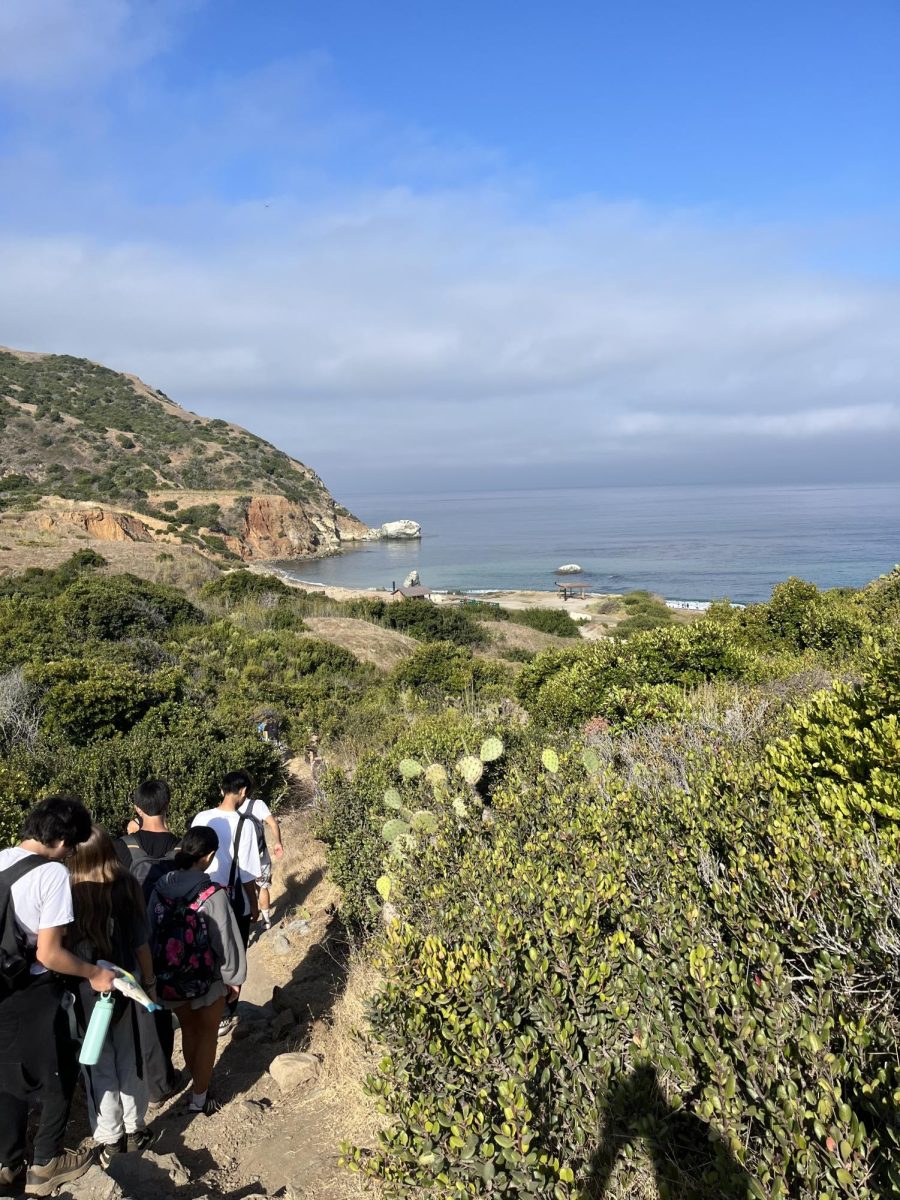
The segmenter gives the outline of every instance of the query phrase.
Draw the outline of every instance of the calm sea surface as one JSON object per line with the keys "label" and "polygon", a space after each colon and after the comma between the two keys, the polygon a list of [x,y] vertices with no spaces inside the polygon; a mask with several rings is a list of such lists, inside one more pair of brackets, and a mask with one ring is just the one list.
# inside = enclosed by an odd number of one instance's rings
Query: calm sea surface
{"label": "calm sea surface", "polygon": [[341,495],[341,500],[371,526],[402,518],[412,518],[424,527],[421,542],[370,542],[327,559],[279,564],[299,579],[346,586],[389,587],[415,568],[426,585],[438,589],[553,589],[555,567],[572,561],[584,567],[583,580],[599,591],[653,590],[670,599],[703,600],[726,596],[739,603],[766,599],[776,582],[795,574],[825,587],[863,584],[900,562],[900,485],[859,486],[606,488],[445,494]]}

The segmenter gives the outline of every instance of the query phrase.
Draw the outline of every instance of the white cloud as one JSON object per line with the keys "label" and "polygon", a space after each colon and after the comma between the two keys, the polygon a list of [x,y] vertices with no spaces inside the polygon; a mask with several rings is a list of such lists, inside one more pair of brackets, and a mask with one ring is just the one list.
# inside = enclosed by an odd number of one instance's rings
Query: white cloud
{"label": "white cloud", "polygon": [[58,88],[74,85],[89,89],[109,77],[137,65],[159,52],[167,43],[171,20],[175,11],[186,6],[178,0],[4,0],[0,6],[0,84]]}
{"label": "white cloud", "polygon": [[8,236],[1,244],[0,325],[7,343],[81,354],[136,372],[186,404],[226,413],[289,445],[315,462],[333,459],[337,441],[349,457],[377,454],[398,465],[437,452],[443,464],[490,469],[500,456],[507,463],[586,461],[619,449],[632,455],[645,444],[666,455],[703,439],[793,441],[897,432],[900,370],[893,339],[900,322],[900,288],[814,274],[791,262],[790,248],[766,232],[717,230],[697,219],[591,204],[525,218],[508,197],[470,192],[426,196],[398,190],[364,195],[313,212],[284,201],[206,211],[203,236],[190,251],[160,242],[105,242],[85,237]]}

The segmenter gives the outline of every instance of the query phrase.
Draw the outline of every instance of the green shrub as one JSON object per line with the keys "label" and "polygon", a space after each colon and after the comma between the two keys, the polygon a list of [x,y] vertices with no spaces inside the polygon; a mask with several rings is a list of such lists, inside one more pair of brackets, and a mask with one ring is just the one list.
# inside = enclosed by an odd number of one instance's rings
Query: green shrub
{"label": "green shrub", "polygon": [[[346,1149],[350,1165],[382,1183],[393,1197],[433,1196],[440,1200],[485,1194],[570,1200],[601,1194],[619,1150],[643,1140],[672,1196],[874,1200],[900,1190],[897,1041],[900,1031],[896,852],[859,823],[833,819],[804,788],[768,791],[769,768],[739,750],[725,753],[720,745],[713,762],[687,760],[681,785],[643,774],[625,781],[595,753],[543,754],[544,771],[510,768],[489,792],[490,822],[476,806],[432,805],[437,829],[408,836],[389,895],[396,916],[380,939],[378,961],[386,982],[373,1001],[373,1032],[385,1053],[368,1086],[387,1118],[378,1149]],[[868,688],[869,726],[879,726],[897,753],[896,694],[878,664]],[[871,751],[849,732],[843,749],[853,779]],[[799,770],[816,776],[816,748]],[[809,713],[796,714],[801,744]],[[415,779],[397,786],[402,794],[421,785]]]}
{"label": "green shrub", "polygon": [[735,680],[757,678],[763,671],[757,656],[739,642],[730,631],[715,623],[698,622],[688,626],[674,626],[636,634],[625,643],[594,642],[573,651],[546,651],[525,667],[518,678],[518,695],[529,710],[545,722],[570,727],[596,716],[618,721],[623,717],[622,698],[632,689],[664,684],[690,687],[718,678]]}
{"label": "green shrub", "polygon": [[263,595],[290,596],[293,590],[278,577],[273,575],[253,573],[247,570],[234,570],[223,574],[203,586],[200,593],[203,599],[223,600],[235,604],[249,598],[258,598]]}
{"label": "green shrub", "polygon": [[113,640],[146,634],[163,635],[171,628],[186,624],[202,623],[206,616],[178,591],[128,575],[117,575],[108,577],[80,577],[58,597],[57,606],[62,626],[77,637]]}
{"label": "green shrub", "polygon": [[391,679],[399,688],[407,687],[422,690],[433,690],[442,695],[461,695],[468,690],[500,681],[504,678],[503,670],[498,664],[474,657],[469,650],[447,642],[427,642],[396,667],[391,674]]}

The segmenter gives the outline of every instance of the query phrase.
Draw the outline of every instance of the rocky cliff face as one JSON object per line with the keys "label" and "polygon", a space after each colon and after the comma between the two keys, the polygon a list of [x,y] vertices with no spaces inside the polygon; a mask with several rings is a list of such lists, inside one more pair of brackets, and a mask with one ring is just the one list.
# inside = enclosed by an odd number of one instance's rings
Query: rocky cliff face
{"label": "rocky cliff face", "polygon": [[242,528],[236,534],[225,537],[226,546],[246,561],[262,561],[332,553],[338,550],[343,542],[364,540],[372,535],[368,527],[351,515],[340,511],[334,503],[300,506],[280,496],[253,496],[248,506]]}
{"label": "rocky cliff face", "polygon": [[148,542],[154,540],[152,531],[146,524],[131,515],[95,506],[77,506],[73,505],[55,509],[41,513],[37,521],[38,527],[43,531],[51,533],[82,532],[90,538],[101,541],[117,541]]}

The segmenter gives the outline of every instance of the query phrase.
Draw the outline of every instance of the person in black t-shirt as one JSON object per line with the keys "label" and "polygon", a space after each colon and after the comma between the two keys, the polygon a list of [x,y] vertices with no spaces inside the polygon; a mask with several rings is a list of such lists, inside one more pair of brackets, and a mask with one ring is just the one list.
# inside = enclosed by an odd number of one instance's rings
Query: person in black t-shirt
{"label": "person in black t-shirt", "polygon": [[[172,865],[170,861],[179,847],[180,839],[168,828],[167,817],[171,796],[168,784],[161,780],[149,780],[140,784],[134,793],[133,800],[136,816],[128,825],[125,836],[116,840],[115,846],[118,859],[142,884],[146,896],[156,882]],[[151,1014],[140,1008],[138,1014],[146,1077],[151,1104],[158,1104],[181,1090],[182,1080],[172,1063],[174,1044],[174,1026],[171,1012],[164,1009]]]}

